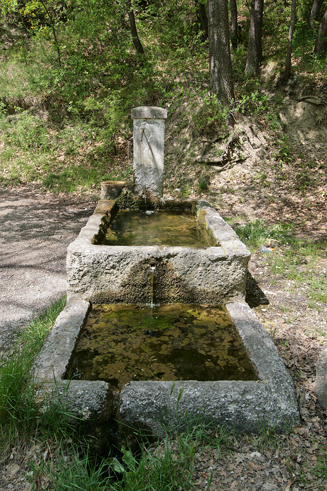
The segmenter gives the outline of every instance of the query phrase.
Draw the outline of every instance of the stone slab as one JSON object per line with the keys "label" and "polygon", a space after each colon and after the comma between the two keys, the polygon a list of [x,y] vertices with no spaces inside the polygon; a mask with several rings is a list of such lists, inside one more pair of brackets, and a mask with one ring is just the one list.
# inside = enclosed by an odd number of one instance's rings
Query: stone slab
{"label": "stone slab", "polygon": [[55,380],[60,380],[64,375],[81,328],[83,326],[90,308],[90,303],[83,300],[73,300],[68,302],[65,308],[59,315],[56,320],[55,324],[45,341],[42,350],[36,359],[33,365],[32,370],[35,379],[39,379],[45,382],[52,382]]}
{"label": "stone slab", "polygon": [[139,106],[141,107],[132,108],[131,111],[131,115],[132,119],[166,119],[167,117],[167,110],[163,108],[154,106]]}
{"label": "stone slab", "polygon": [[137,192],[143,193],[148,196],[162,196],[163,190],[164,154],[165,123],[163,119],[134,119],[133,128],[133,166],[135,187]]}

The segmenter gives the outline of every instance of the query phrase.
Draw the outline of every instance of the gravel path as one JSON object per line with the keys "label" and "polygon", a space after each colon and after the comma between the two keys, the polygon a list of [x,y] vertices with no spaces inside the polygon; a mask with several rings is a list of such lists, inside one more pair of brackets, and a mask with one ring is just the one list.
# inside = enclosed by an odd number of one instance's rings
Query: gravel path
{"label": "gravel path", "polygon": [[88,217],[92,214],[95,206],[94,200],[73,196],[56,196],[49,193],[45,194],[31,188],[26,187],[19,189],[0,189],[0,347],[0,355],[9,348],[14,338],[14,334],[24,327],[27,323],[49,307],[53,302],[61,297],[66,291],[66,250],[68,245],[77,235],[86,222]]}

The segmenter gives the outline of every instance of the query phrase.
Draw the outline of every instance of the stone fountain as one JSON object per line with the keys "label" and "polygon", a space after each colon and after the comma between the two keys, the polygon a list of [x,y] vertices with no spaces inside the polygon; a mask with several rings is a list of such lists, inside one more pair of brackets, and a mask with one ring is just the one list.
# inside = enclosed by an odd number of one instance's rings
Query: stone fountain
{"label": "stone fountain", "polygon": [[[117,419],[125,425],[146,428],[154,435],[163,436],[166,426],[178,428],[186,413],[189,421],[200,420],[244,432],[258,432],[265,425],[280,431],[299,422],[299,414],[292,380],[278,354],[276,347],[255,315],[245,301],[245,283],[250,252],[232,229],[209,203],[201,200],[180,200],[162,199],[164,160],[164,123],[167,116],[166,110],[155,107],[132,108],[134,124],[134,182],[102,182],[101,198],[94,213],[75,241],[68,248],[67,261],[68,303],[58,319],[34,365],[34,376],[40,383],[40,401],[50,394],[57,399],[63,398],[72,412],[78,414],[85,422],[110,439],[111,422]],[[118,393],[104,380],[66,380],[76,344],[93,304],[112,304],[119,303],[145,305],[153,302],[153,283],[157,289],[156,299],[160,304],[179,303],[215,306],[222,305],[237,330],[256,373],[256,380],[217,380],[213,381],[185,380],[170,381],[146,380],[129,381]],[[178,210],[183,214],[187,212],[196,216],[199,226],[208,239],[208,246],[199,248],[159,245],[103,245],[103,238],[120,211],[125,209]]]}

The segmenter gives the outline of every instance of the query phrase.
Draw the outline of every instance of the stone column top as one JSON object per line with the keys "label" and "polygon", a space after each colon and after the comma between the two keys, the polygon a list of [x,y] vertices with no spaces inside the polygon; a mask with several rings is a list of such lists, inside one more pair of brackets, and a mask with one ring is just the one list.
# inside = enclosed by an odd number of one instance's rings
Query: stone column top
{"label": "stone column top", "polygon": [[132,119],[166,119],[167,117],[167,110],[163,108],[154,106],[139,106],[141,107],[132,108],[131,111],[131,115]]}

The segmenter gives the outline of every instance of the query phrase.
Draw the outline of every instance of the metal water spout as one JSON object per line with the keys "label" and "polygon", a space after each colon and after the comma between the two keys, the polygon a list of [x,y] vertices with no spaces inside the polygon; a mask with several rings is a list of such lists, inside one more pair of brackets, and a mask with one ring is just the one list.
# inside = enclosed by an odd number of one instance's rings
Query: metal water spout
{"label": "metal water spout", "polygon": [[167,117],[167,110],[159,107],[149,106],[143,106],[131,109],[131,116],[133,120],[133,167],[136,190],[140,192],[146,191],[149,195],[158,197],[162,196],[163,192],[164,151],[164,143],[165,121]]}

